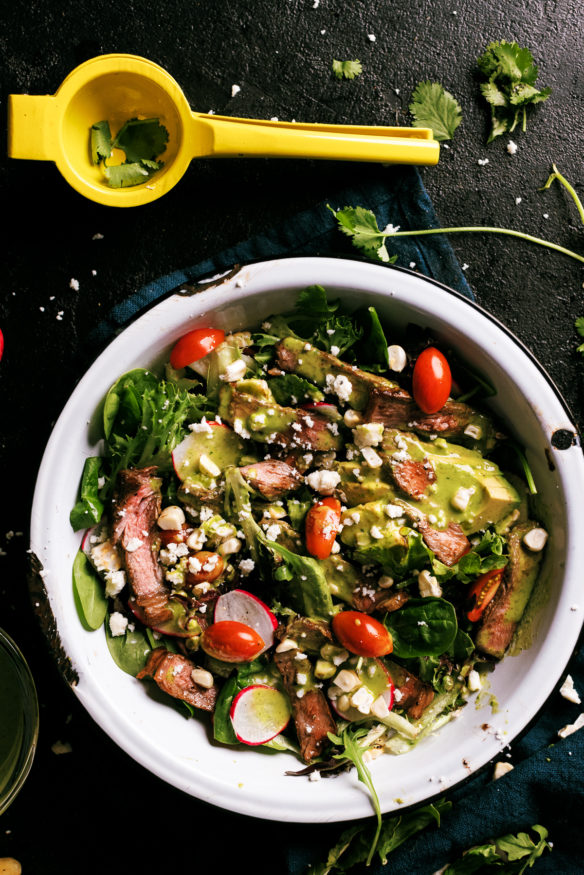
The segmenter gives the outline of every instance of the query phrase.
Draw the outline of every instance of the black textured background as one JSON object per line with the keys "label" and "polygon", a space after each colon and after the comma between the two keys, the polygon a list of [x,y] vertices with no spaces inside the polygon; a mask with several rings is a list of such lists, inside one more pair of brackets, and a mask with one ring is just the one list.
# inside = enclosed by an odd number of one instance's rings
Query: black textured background
{"label": "black textured background", "polygon": [[[28,521],[36,470],[52,425],[79,377],[83,341],[91,327],[116,302],[156,277],[199,260],[291,216],[352,182],[376,177],[375,166],[310,161],[206,160],[193,164],[180,184],[153,205],[125,210],[102,207],[82,198],[66,184],[52,164],[7,159],[2,148],[0,171],[3,216],[0,321],[6,345],[0,371],[3,423],[0,437],[5,488],[0,517],[0,625],[12,633],[27,655],[37,679],[41,709],[40,747],[26,787],[0,822],[0,853],[21,859],[25,873],[134,872],[163,866],[228,868],[218,857],[222,836],[228,837],[235,865],[239,846],[255,872],[286,872],[282,848],[291,831],[312,841],[310,828],[259,823],[221,812],[213,819],[214,838],[196,827],[208,818],[206,808],[153,778],[117,749],[87,715],[57,676],[29,607],[25,578]],[[456,0],[254,0],[169,0],[115,4],[101,0],[33,0],[4,6],[0,40],[3,112],[8,93],[53,94],[73,67],[94,55],[116,51],[144,55],[164,67],[180,83],[193,109],[247,117],[363,124],[408,124],[408,97],[421,79],[439,80],[461,102],[464,118],[449,149],[443,147],[439,166],[421,171],[442,225],[497,225],[520,229],[584,253],[584,235],[574,205],[560,186],[541,192],[553,160],[582,193],[584,121],[584,21],[579,0],[460,2]],[[584,313],[582,264],[513,238],[469,234],[449,237],[478,300],[522,339],[548,370],[582,424],[582,361],[573,322]],[[504,136],[487,147],[488,114],[475,81],[476,60],[490,40],[513,39],[531,48],[540,67],[539,84],[553,87],[553,96],[530,115],[527,133],[513,135],[519,151],[509,156]],[[331,59],[360,58],[365,72],[353,81],[338,81],[331,75]],[[73,753],[59,757],[50,750],[57,739],[71,742]],[[69,287],[72,277],[79,281],[78,293]],[[242,90],[231,98],[233,83]]]}

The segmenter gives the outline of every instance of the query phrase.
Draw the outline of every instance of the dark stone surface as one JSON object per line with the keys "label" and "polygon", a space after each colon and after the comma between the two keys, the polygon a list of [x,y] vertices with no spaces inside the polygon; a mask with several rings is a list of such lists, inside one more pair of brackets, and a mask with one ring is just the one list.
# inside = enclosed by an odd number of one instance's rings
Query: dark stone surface
{"label": "dark stone surface", "polygon": [[[541,192],[553,160],[581,193],[584,116],[584,21],[578,0],[471,3],[466,0],[320,0],[255,0],[167,0],[158,6],[138,0],[119,5],[99,0],[35,0],[12,7],[0,34],[3,107],[9,93],[52,94],[75,65],[98,53],[125,52],[143,55],[163,66],[180,83],[193,109],[247,117],[363,124],[408,124],[408,99],[416,83],[426,78],[442,82],[461,102],[465,119],[437,167],[423,170],[424,181],[444,226],[495,225],[519,229],[584,253],[583,230],[573,203],[560,187]],[[123,872],[164,866],[216,865],[218,838],[199,840],[197,823],[208,819],[206,807],[168,787],[136,765],[103,734],[60,681],[31,613],[25,583],[28,520],[36,471],[52,425],[80,375],[78,361],[88,331],[112,305],[148,281],[188,264],[290,217],[352,181],[376,177],[377,167],[313,161],[200,160],[168,195],[149,206],[127,210],[100,207],[76,194],[49,163],[11,161],[0,157],[0,180],[4,218],[0,324],[7,344],[0,370],[4,423],[0,440],[7,488],[0,515],[0,624],[15,636],[29,658],[38,683],[41,711],[39,750],[28,783],[0,823],[0,853],[20,858],[27,873]],[[503,236],[466,234],[450,238],[479,302],[515,332],[547,368],[582,424],[582,360],[576,351],[575,317],[584,314],[582,264],[525,242]],[[531,48],[540,67],[540,84],[553,86],[553,96],[530,115],[527,132],[514,136],[519,151],[509,156],[505,136],[486,147],[488,112],[479,95],[474,63],[488,41],[511,38]],[[214,820],[217,837],[228,836],[233,855],[244,845],[255,872],[284,872],[283,847],[291,831],[313,841],[311,829],[259,823],[221,812]],[[360,58],[365,72],[353,81],[337,81],[331,74],[332,58]],[[59,739],[72,742],[73,753],[56,757],[50,746]],[[141,826],[148,830],[157,821],[156,840],[139,838]],[[256,859],[249,851],[250,842],[263,846]],[[80,281],[78,293],[69,287],[71,277]],[[233,83],[242,90],[231,98]],[[337,830],[320,830],[334,838]]]}

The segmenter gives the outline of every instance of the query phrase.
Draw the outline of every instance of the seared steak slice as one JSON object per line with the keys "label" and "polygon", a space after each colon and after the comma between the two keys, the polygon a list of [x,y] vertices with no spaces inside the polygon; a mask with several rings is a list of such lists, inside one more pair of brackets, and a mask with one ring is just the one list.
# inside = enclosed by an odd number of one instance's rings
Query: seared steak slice
{"label": "seared steak slice", "polygon": [[509,536],[509,561],[503,572],[502,581],[494,597],[485,609],[476,637],[477,649],[495,658],[502,658],[510,643],[524,612],[536,582],[542,557],[542,552],[531,552],[523,546],[523,536],[538,525],[530,520],[513,528]]}
{"label": "seared steak slice", "polygon": [[268,500],[273,500],[288,492],[298,488],[302,479],[298,471],[284,461],[274,460],[269,460],[245,466],[240,468],[241,473],[250,486]]}
{"label": "seared steak slice", "polygon": [[160,479],[155,476],[156,467],[149,467],[141,469],[126,469],[119,472],[116,494],[114,498],[112,543],[122,547],[128,580],[138,606],[143,610],[147,625],[158,623],[170,618],[171,613],[167,605],[169,593],[163,581],[162,570],[159,565],[157,555],[156,523],[161,509]]}
{"label": "seared steak slice", "polygon": [[163,647],[152,650],[146,665],[137,675],[138,680],[148,677],[152,677],[160,689],[174,698],[181,699],[198,709],[213,712],[218,694],[218,688],[214,685],[208,689],[199,685],[192,679],[192,671],[199,666],[180,653],[172,653]]}
{"label": "seared steak slice", "polygon": [[418,720],[422,716],[423,712],[433,700],[434,692],[431,686],[423,682],[410,672],[401,666],[389,660],[384,660],[395,687],[395,704],[406,711],[407,715],[414,720]]}
{"label": "seared steak slice", "polygon": [[454,565],[470,548],[470,542],[458,523],[450,522],[446,528],[441,530],[432,527],[425,517],[418,519],[417,526],[426,544],[435,554],[439,561],[448,566]]}
{"label": "seared steak slice", "polygon": [[317,620],[300,616],[291,619],[283,629],[280,638],[288,638],[298,642],[303,652],[318,655],[322,646],[328,643],[332,643],[333,638],[329,623],[322,620]]}
{"label": "seared steak slice", "polygon": [[[322,690],[318,688],[310,689],[304,692],[296,683],[296,676],[300,664],[296,657],[300,652],[296,649],[274,654],[274,660],[282,676],[285,688],[290,698],[295,726],[299,742],[301,756],[306,763],[321,755],[329,741],[327,732],[336,732],[336,724],[331,713],[327,700]],[[305,693],[300,697],[296,694],[300,691]]]}
{"label": "seared steak slice", "polygon": [[416,500],[423,498],[427,487],[432,483],[436,481],[436,475],[432,466],[429,461],[416,461],[411,458],[402,462],[396,462],[392,463],[392,470],[393,476],[400,490]]}
{"label": "seared steak slice", "polygon": [[429,434],[434,433],[446,438],[461,436],[476,415],[472,408],[465,404],[450,400],[436,413],[426,414],[417,406],[409,393],[400,387],[394,389],[376,386],[372,388],[364,415],[365,421],[382,422],[385,427],[412,430]]}
{"label": "seared steak slice", "polygon": [[404,605],[408,600],[408,595],[403,591],[393,593],[388,589],[375,589],[366,583],[362,583],[357,585],[353,592],[352,599],[352,605],[358,610],[368,614],[377,611],[388,613],[398,609]]}

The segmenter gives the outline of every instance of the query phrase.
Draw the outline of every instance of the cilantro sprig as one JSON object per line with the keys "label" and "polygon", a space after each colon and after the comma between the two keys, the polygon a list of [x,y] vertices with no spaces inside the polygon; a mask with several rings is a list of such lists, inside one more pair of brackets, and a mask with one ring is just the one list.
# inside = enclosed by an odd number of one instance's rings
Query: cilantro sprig
{"label": "cilantro sprig", "polygon": [[[90,130],[90,142],[92,162],[96,165],[101,165],[109,185],[114,188],[134,186],[145,182],[156,172],[162,168],[163,162],[156,160],[165,149],[169,137],[167,129],[160,122],[158,118],[138,119],[134,118],[125,122],[113,138],[108,120],[95,123]],[[108,163],[115,149],[124,151],[125,159],[123,163]]]}
{"label": "cilantro sprig", "polygon": [[413,117],[413,126],[420,128],[431,128],[437,141],[451,140],[462,119],[462,110],[459,103],[450,92],[446,91],[439,82],[421,81],[416,87],[412,95],[409,110]]}
{"label": "cilantro sprig", "polygon": [[342,61],[333,59],[332,64],[332,70],[335,76],[339,79],[353,79],[362,73],[362,64],[358,59]]}
{"label": "cilantro sprig", "polygon": [[481,93],[490,106],[491,112],[491,128],[487,142],[491,142],[497,137],[505,133],[512,133],[521,122],[521,130],[526,131],[528,107],[548,100],[552,89],[548,87],[538,90],[535,85],[539,72],[529,48],[522,48],[515,42],[502,41],[490,43],[477,62],[480,73],[487,80],[481,83]]}

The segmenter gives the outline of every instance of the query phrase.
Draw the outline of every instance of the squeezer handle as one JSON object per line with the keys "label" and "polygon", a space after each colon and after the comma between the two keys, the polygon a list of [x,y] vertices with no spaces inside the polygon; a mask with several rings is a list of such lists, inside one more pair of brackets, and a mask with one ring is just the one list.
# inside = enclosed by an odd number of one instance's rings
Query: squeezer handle
{"label": "squeezer handle", "polygon": [[55,160],[59,113],[59,102],[57,96],[47,95],[10,94],[8,98],[8,156],[14,158],[40,160]]}

